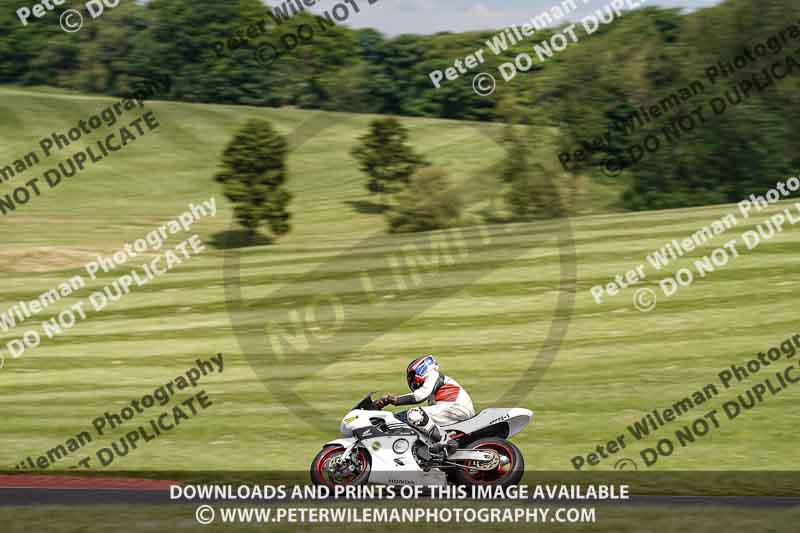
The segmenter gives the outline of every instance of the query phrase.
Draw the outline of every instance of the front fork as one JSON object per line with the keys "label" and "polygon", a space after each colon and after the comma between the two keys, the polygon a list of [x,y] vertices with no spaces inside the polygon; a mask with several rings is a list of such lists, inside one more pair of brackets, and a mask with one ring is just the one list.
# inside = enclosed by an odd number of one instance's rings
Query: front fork
{"label": "front fork", "polygon": [[353,461],[351,457],[355,448],[359,445],[360,441],[356,440],[348,446],[345,449],[339,456],[333,458],[330,462],[330,466],[338,469],[350,463],[351,466],[355,467],[357,466]]}

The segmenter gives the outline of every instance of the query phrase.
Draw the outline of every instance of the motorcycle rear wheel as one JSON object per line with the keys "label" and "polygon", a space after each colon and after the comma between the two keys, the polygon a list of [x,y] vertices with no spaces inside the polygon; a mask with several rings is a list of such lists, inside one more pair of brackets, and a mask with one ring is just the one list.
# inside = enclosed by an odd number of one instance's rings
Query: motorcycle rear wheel
{"label": "motorcycle rear wheel", "polygon": [[339,445],[331,445],[325,447],[317,454],[312,462],[310,471],[311,475],[311,481],[316,485],[325,485],[329,487],[333,487],[337,485],[361,485],[366,483],[369,477],[371,466],[370,459],[368,455],[363,449],[359,448],[354,452],[357,465],[355,472],[344,472],[330,464],[332,460],[341,456],[345,448]]}
{"label": "motorcycle rear wheel", "polygon": [[[508,459],[508,463],[498,465],[495,469],[488,471],[471,471],[464,469],[457,469],[452,473],[455,483],[465,485],[493,485],[505,487],[518,484],[524,473],[524,458],[519,449],[513,443],[501,438],[491,437],[476,440],[462,449],[483,450],[492,450],[497,452]],[[471,465],[472,461],[467,461],[463,464]]]}

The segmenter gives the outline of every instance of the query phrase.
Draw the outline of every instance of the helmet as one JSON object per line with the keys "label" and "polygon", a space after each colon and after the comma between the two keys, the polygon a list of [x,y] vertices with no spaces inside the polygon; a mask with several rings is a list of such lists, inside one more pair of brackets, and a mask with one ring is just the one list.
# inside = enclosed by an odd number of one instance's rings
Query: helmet
{"label": "helmet", "polygon": [[420,387],[421,387],[425,380],[425,376],[432,370],[440,368],[431,354],[414,359],[408,366],[406,372],[406,377],[408,385],[411,391],[414,391]]}

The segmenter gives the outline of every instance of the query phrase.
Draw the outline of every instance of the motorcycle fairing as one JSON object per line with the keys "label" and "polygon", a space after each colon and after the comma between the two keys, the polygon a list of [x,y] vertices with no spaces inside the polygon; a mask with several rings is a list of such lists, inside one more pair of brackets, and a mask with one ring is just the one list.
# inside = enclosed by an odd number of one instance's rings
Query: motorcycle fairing
{"label": "motorcycle fairing", "polygon": [[489,408],[482,411],[475,416],[466,420],[442,427],[445,431],[458,431],[466,434],[470,434],[486,428],[500,424],[507,424],[508,428],[508,434],[505,438],[510,437],[520,432],[532,419],[533,412],[527,409],[521,408]]}

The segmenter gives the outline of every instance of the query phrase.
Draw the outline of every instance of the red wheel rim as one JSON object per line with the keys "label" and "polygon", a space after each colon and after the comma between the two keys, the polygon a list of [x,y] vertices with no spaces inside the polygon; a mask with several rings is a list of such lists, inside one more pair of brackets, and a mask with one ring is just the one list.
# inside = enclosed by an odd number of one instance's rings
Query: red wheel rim
{"label": "red wheel rim", "polygon": [[[502,456],[505,456],[508,460],[507,465],[499,464],[495,469],[487,471],[475,470],[465,470],[467,476],[473,481],[477,483],[482,483],[493,484],[501,481],[512,473],[515,467],[514,456],[511,449],[507,446],[498,442],[488,442],[479,444],[471,448],[472,450],[485,449],[489,449],[495,451]],[[475,462],[466,463],[471,467]]]}
{"label": "red wheel rim", "polygon": [[353,472],[347,476],[331,476],[330,461],[344,452],[344,448],[340,447],[331,447],[325,450],[316,462],[315,467],[316,472],[319,478],[329,485],[346,485],[354,483],[366,470],[367,460],[362,449],[357,450],[358,460],[361,467],[360,471]]}

